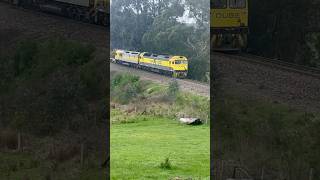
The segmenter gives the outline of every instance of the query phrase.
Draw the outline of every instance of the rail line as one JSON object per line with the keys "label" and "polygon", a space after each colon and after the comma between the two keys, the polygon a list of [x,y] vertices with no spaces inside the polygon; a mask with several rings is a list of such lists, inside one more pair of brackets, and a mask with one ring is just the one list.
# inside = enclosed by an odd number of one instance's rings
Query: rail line
{"label": "rail line", "polygon": [[108,30],[108,26],[103,26],[96,24],[91,23],[66,17],[61,15],[52,13],[50,12],[46,12],[36,8],[28,7],[22,7],[13,5],[7,2],[2,1],[0,0],[0,3],[4,3],[9,5],[11,8],[25,12],[30,13],[32,13],[36,15],[40,15],[44,17],[49,17],[47,18],[55,19],[63,21],[69,21],[70,23],[74,23],[78,24],[83,25],[97,29],[100,29],[106,31]]}
{"label": "rail line", "polygon": [[[189,79],[185,79],[173,78],[169,76],[163,75],[155,72],[142,70],[143,69],[134,68],[120,64],[112,63],[113,65],[109,68],[116,67],[122,67],[123,71],[128,71],[126,72],[134,73],[140,76],[144,76],[141,78],[148,80],[154,81],[160,83],[167,83],[171,80],[176,79],[179,84],[182,90],[185,90],[190,92],[194,92],[198,94],[206,97],[210,97],[210,84],[194,80]],[[112,62],[112,58],[110,58],[110,63]]]}
{"label": "rail line", "polygon": [[[174,78],[180,81],[182,81],[192,83],[196,83],[202,86],[210,86],[210,84],[203,82],[195,80],[189,79],[180,79]],[[162,75],[162,74],[157,73],[152,71],[146,71],[148,72],[157,74]],[[114,64],[114,59],[112,58],[110,58],[110,62],[113,62]],[[172,78],[172,77],[164,75],[162,76],[165,76],[171,78]],[[131,66],[130,68],[132,68]]]}
{"label": "rail line", "polygon": [[243,61],[247,61],[248,62],[262,65],[287,71],[294,72],[313,77],[320,78],[320,69],[316,68],[309,67],[292,63],[287,62],[276,59],[268,58],[254,55],[241,53],[242,54],[227,54],[218,52],[214,52],[210,55],[213,55],[213,57],[230,58]]}

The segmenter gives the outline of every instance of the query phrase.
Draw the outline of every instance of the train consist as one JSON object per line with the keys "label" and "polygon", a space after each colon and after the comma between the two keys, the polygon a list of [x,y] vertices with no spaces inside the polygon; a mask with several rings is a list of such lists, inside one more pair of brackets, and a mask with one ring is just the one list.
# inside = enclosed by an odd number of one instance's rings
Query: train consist
{"label": "train consist", "polygon": [[217,51],[240,51],[246,49],[247,45],[248,25],[248,0],[210,0],[211,17],[211,21],[210,25],[211,31],[211,46],[212,50]]}
{"label": "train consist", "polygon": [[187,77],[188,69],[188,60],[186,57],[182,56],[161,55],[145,52],[140,52],[121,50],[115,50],[115,57],[112,62],[116,63],[121,64],[129,66],[159,73],[169,75],[173,77],[183,78]]}
{"label": "train consist", "polygon": [[1,0],[15,5],[24,7],[37,9],[42,11],[49,12],[57,14],[74,19],[82,21],[100,25],[107,26],[109,22],[109,0]]}

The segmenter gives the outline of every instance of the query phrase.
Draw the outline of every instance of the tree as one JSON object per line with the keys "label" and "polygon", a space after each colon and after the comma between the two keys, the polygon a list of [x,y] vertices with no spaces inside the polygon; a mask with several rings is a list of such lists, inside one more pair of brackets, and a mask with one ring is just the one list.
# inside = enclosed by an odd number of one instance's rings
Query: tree
{"label": "tree", "polygon": [[[130,0],[126,1],[122,0],[115,0],[111,5],[111,48],[127,49],[141,51],[149,51],[155,53],[162,53],[187,56],[189,60],[189,77],[194,79],[203,80],[203,81],[207,80],[206,75],[209,71],[209,56],[210,48],[209,44],[210,38],[209,31],[209,3],[205,0],[198,1],[194,0],[146,0],[142,1]],[[196,21],[196,25],[183,23],[179,19],[186,14]]]}

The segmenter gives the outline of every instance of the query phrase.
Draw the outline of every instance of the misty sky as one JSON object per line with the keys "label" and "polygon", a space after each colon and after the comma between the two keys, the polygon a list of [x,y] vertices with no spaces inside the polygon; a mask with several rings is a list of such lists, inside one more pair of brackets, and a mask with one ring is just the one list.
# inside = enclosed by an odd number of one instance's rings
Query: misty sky
{"label": "misty sky", "polygon": [[[184,17],[179,18],[178,20],[181,22],[190,24],[194,24],[196,22],[195,19],[191,18],[188,17],[188,15],[189,11],[187,10],[186,10],[183,16]],[[112,2],[112,0],[110,0],[110,5]]]}

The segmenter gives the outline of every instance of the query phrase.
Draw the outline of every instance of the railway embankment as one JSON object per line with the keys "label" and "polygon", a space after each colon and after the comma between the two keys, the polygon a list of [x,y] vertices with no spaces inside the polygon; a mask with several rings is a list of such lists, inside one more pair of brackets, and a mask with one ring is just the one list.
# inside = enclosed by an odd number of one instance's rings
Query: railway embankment
{"label": "railway embankment", "polygon": [[43,39],[61,37],[69,40],[73,40],[81,42],[88,43],[92,44],[98,47],[108,48],[109,44],[108,28],[72,20],[62,17],[58,16],[16,7],[0,1],[0,45],[1,53],[4,53],[12,48],[16,43],[18,41],[25,38],[43,40]]}
{"label": "railway embankment", "polygon": [[235,94],[252,99],[261,99],[276,103],[284,104],[294,108],[302,109],[308,111],[316,112],[320,110],[320,78],[318,77],[290,69],[283,68],[279,68],[279,65],[275,66],[266,65],[266,64],[243,60],[243,57],[231,56],[213,55],[211,59],[215,66],[214,71],[216,81],[215,82],[218,94],[229,93]]}
{"label": "railway embankment", "polygon": [[[246,59],[237,55],[215,55],[210,59],[214,62],[215,88],[213,91],[215,93],[214,114],[214,124],[211,133],[211,142],[215,148],[212,152],[214,159],[214,168],[212,169],[214,176],[220,179],[227,179],[234,176],[234,171],[236,167],[244,170],[246,178],[259,179],[263,176],[266,179],[276,179],[280,177],[298,177],[298,179],[308,179],[310,176],[310,171],[314,171],[315,177],[319,172],[319,163],[318,152],[314,149],[319,149],[318,144],[319,139],[316,134],[319,130],[319,97],[319,86],[320,79],[316,76],[312,76],[308,73],[301,72],[302,68],[294,70],[293,67],[281,67],[280,62],[276,65],[264,62],[256,62],[259,58],[252,60]],[[300,161],[302,163],[291,163]]]}
{"label": "railway embankment", "polygon": [[[111,63],[110,65],[110,69],[111,73],[114,72],[127,72],[140,76],[142,80],[147,80],[164,85],[168,85],[173,79],[171,77],[150,72],[134,68],[129,67],[122,65]],[[210,95],[210,85],[208,84],[195,81],[188,79],[176,79],[182,91],[194,93],[202,96],[209,97]]]}

